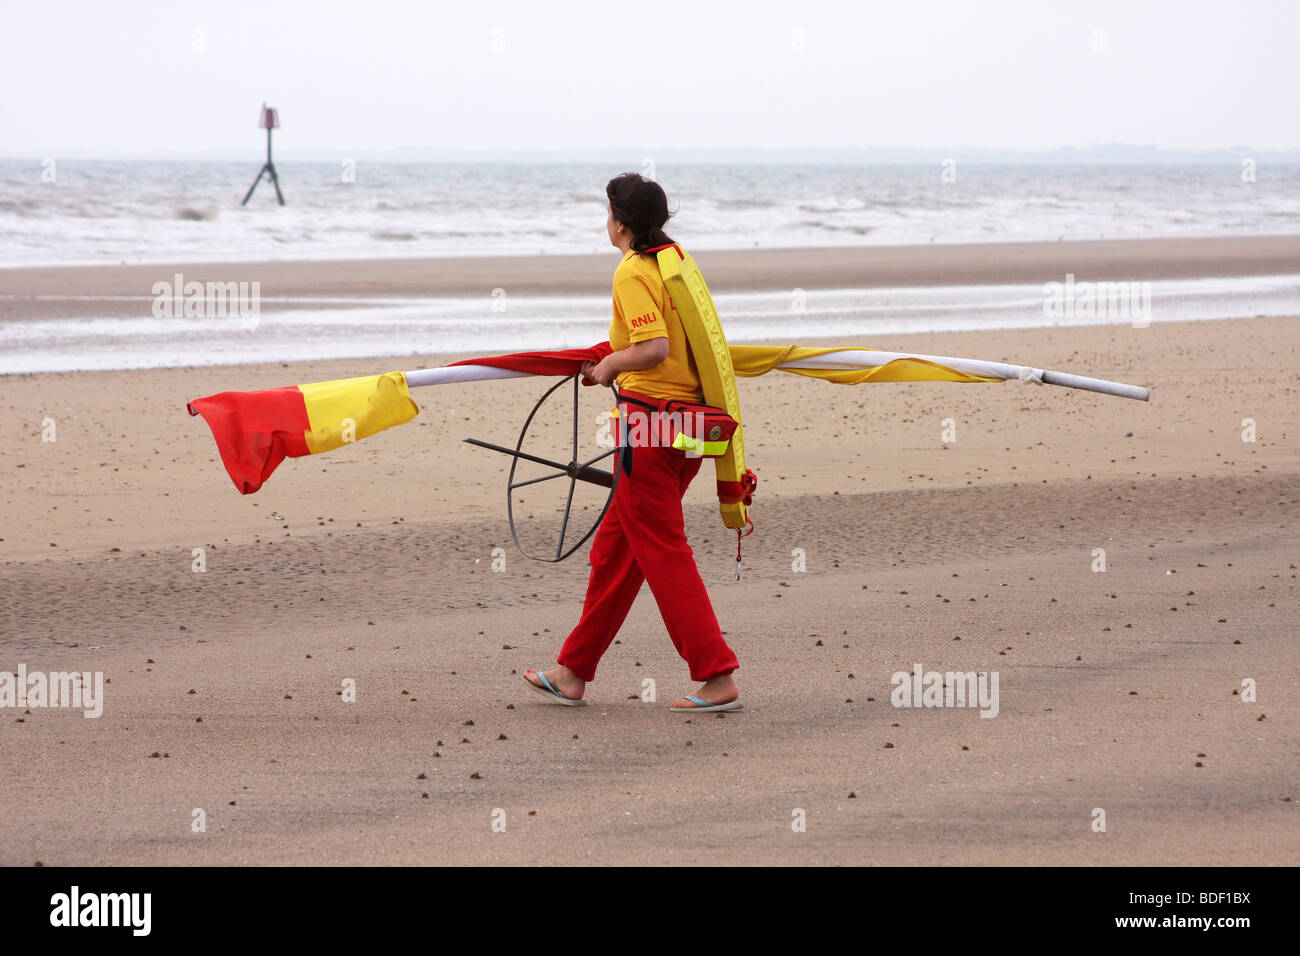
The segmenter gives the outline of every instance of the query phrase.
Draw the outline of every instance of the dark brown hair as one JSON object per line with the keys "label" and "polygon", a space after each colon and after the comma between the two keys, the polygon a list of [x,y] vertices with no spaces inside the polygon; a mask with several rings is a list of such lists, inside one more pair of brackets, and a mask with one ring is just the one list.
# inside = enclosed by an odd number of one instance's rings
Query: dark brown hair
{"label": "dark brown hair", "polygon": [[614,219],[632,231],[633,237],[631,248],[640,254],[651,248],[672,244],[673,240],[664,233],[662,227],[673,214],[669,212],[667,198],[662,188],[658,183],[635,172],[628,172],[615,177],[608,182],[606,192]]}

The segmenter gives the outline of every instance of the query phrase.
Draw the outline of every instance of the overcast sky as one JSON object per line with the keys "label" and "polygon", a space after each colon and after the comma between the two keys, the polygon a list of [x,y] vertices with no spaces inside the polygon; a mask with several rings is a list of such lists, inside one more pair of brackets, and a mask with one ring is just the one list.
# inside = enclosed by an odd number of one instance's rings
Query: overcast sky
{"label": "overcast sky", "polygon": [[1020,2],[724,2],[365,2],[58,2],[6,0],[0,19],[0,153],[11,156],[199,154],[259,147],[256,112],[263,99],[281,110],[280,155],[317,152],[368,155],[391,149],[535,150],[923,146],[1036,149],[1124,142],[1174,149],[1300,147],[1300,2]]}

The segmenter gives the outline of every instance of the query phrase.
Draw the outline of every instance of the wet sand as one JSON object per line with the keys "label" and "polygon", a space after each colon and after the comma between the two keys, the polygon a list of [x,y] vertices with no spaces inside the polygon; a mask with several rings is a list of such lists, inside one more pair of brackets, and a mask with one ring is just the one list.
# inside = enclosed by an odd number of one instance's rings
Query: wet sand
{"label": "wet sand", "polygon": [[[1079,241],[701,251],[696,254],[714,292],[1062,282],[1067,272],[1080,281],[1126,281],[1295,274],[1300,271],[1300,236],[1225,237]],[[157,281],[171,282],[179,270],[188,282],[259,282],[263,297],[486,296],[499,287],[510,295],[608,293],[615,253],[603,255],[485,256],[327,261],[151,264],[0,269],[0,320],[21,318],[136,315]]]}

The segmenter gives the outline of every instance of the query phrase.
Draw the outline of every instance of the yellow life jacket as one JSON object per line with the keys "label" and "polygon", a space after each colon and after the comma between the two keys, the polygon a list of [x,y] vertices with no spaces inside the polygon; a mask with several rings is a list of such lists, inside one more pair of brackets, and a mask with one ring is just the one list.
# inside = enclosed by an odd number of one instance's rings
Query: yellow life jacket
{"label": "yellow life jacket", "polygon": [[757,478],[746,466],[743,426],[735,374],[730,353],[718,314],[706,284],[693,258],[678,245],[672,244],[646,251],[656,253],[661,275],[684,328],[701,381],[706,403],[723,409],[740,424],[731,436],[725,453],[714,458],[720,511],[725,526],[738,530],[752,524],[747,515]]}

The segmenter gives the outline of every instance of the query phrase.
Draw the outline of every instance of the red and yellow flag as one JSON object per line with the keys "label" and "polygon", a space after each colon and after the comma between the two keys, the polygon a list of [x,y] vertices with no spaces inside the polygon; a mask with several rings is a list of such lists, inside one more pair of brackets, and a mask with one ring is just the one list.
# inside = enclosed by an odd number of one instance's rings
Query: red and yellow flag
{"label": "red and yellow flag", "polygon": [[223,462],[237,489],[243,494],[255,493],[285,457],[299,457],[331,450],[412,420],[418,413],[402,372],[394,371],[386,374],[248,392],[229,391],[191,401],[186,406],[191,415],[202,415],[212,431]]}
{"label": "red and yellow flag", "polygon": [[[255,493],[285,457],[298,457],[334,449],[413,419],[419,411],[409,395],[407,374],[415,385],[475,380],[491,369],[544,377],[576,374],[585,361],[598,361],[612,352],[609,342],[602,342],[590,348],[506,354],[464,360],[441,367],[250,392],[225,392],[188,403],[191,415],[202,415],[211,428],[226,469],[241,494]],[[973,360],[879,353],[869,349],[854,349],[855,357],[844,356],[845,349],[792,346],[730,346],[736,376],[752,377],[776,370],[840,384],[912,381],[991,382],[1003,380],[1010,373]],[[818,367],[818,360],[828,356],[839,361]],[[945,362],[967,366],[956,369]]]}

